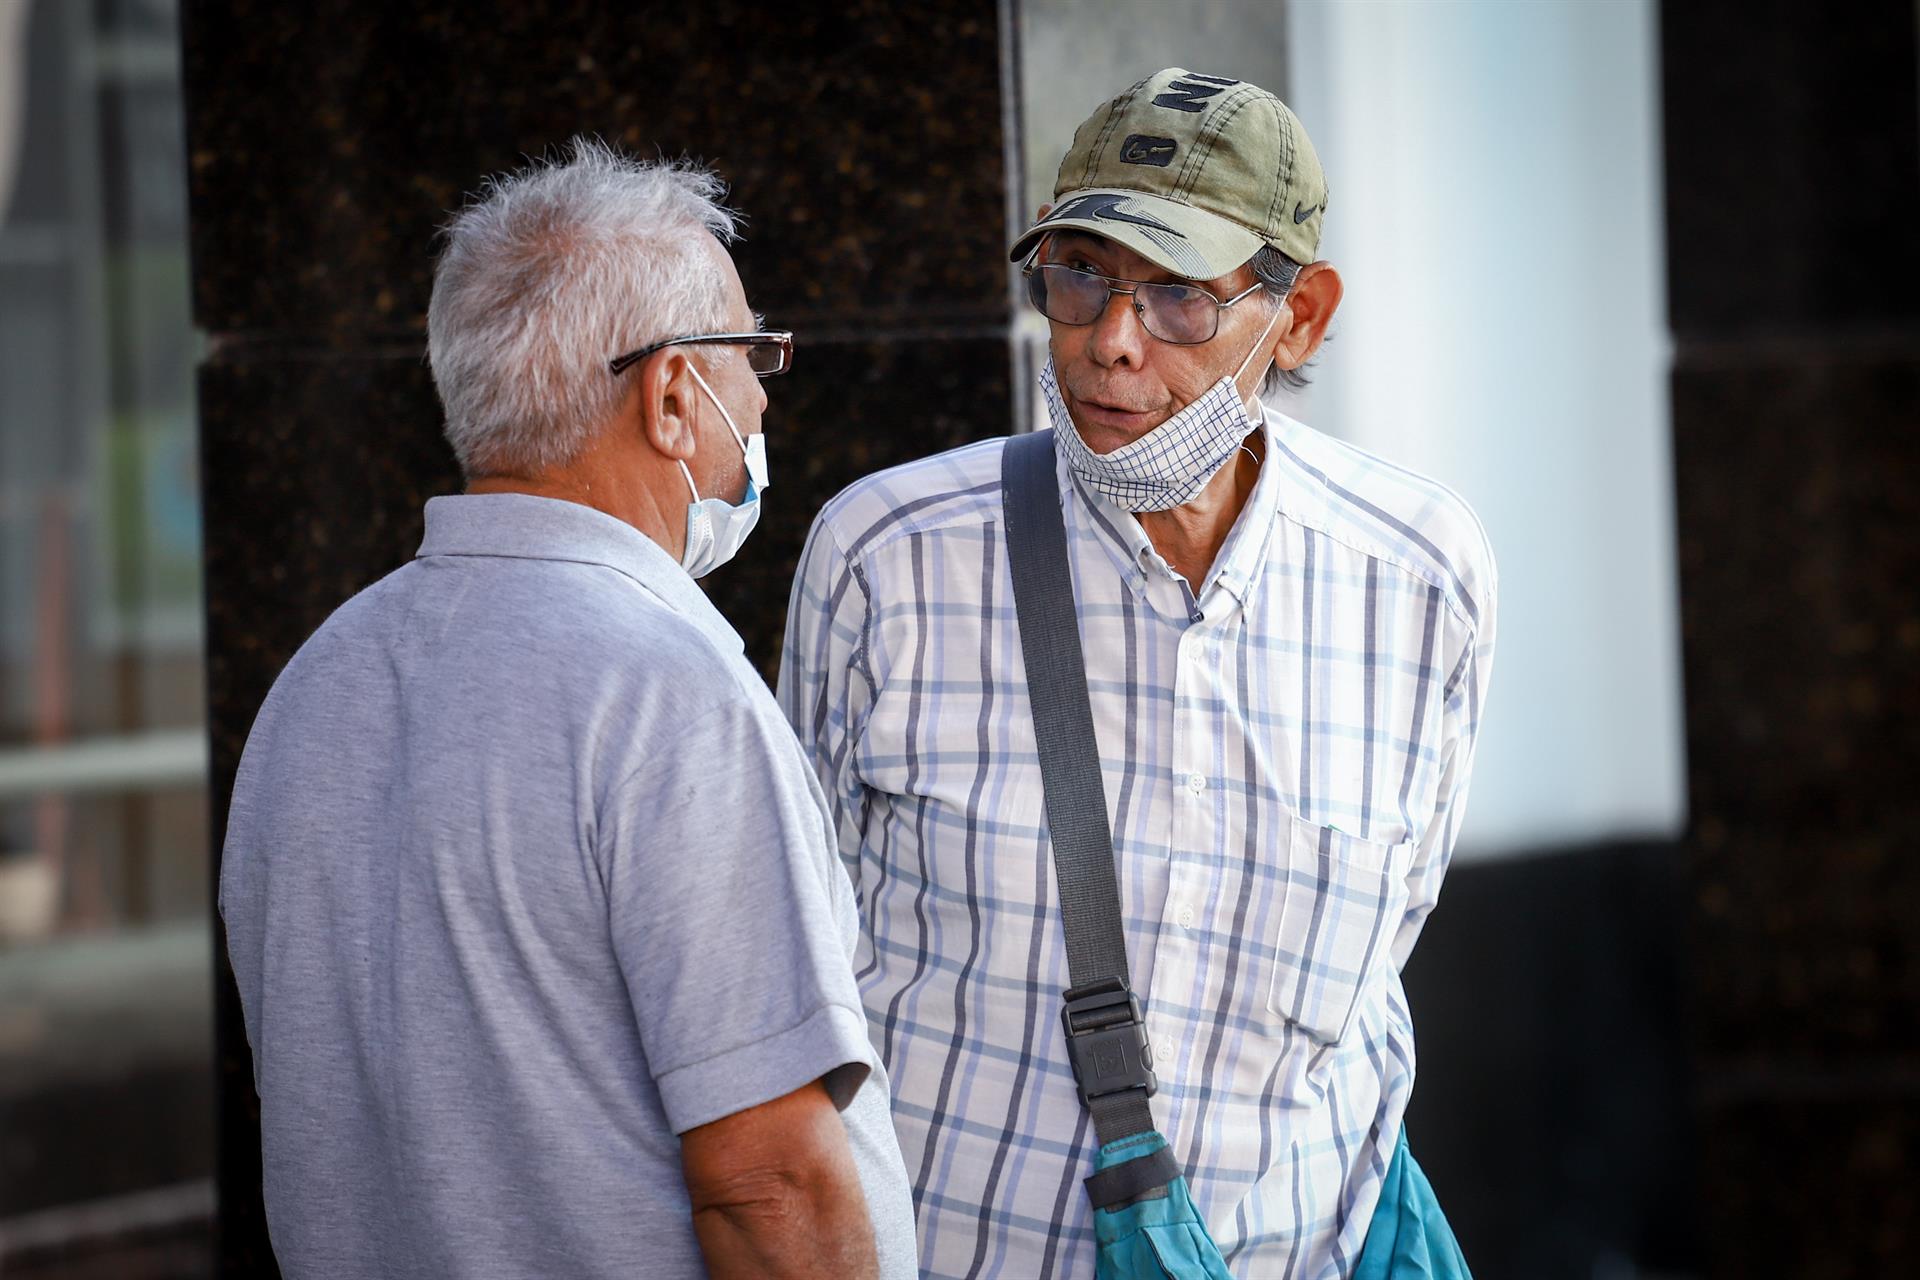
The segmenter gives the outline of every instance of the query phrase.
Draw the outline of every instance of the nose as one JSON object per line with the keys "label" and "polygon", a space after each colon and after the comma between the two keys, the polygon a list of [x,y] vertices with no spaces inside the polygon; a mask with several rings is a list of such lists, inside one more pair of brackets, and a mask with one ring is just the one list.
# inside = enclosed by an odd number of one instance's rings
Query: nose
{"label": "nose", "polygon": [[1088,329],[1087,352],[1092,359],[1104,368],[1125,363],[1137,367],[1142,363],[1147,336],[1140,318],[1134,296],[1130,293],[1112,293],[1108,299],[1107,306]]}

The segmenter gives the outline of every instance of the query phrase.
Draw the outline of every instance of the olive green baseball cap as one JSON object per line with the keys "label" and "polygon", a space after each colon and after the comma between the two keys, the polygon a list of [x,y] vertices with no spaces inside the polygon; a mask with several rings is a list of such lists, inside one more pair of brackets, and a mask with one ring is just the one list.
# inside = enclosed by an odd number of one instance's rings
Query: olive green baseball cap
{"label": "olive green baseball cap", "polygon": [[1099,108],[1080,125],[1055,179],[1053,208],[1015,241],[1009,258],[1020,262],[1051,232],[1071,228],[1112,239],[1179,277],[1205,281],[1233,272],[1267,245],[1299,263],[1314,262],[1329,193],[1320,162],[1299,120],[1278,97],[1248,82],[1168,68],[1149,76]]}

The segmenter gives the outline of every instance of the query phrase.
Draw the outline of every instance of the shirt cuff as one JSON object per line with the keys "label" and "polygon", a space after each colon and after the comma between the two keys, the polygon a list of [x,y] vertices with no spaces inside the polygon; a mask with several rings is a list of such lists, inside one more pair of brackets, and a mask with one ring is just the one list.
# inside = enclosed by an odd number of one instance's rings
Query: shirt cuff
{"label": "shirt cuff", "polygon": [[782,1097],[822,1077],[834,1105],[843,1111],[870,1073],[874,1058],[864,1013],[830,1004],[790,1029],[733,1050],[670,1070],[655,1080],[670,1127],[677,1134]]}

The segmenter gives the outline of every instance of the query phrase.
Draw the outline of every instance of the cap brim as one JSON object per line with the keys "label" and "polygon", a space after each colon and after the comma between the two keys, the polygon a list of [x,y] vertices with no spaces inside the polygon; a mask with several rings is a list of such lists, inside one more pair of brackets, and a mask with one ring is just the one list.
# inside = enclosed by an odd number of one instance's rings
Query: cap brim
{"label": "cap brim", "polygon": [[1173,200],[1126,190],[1095,188],[1062,193],[1047,217],[1036,223],[1016,240],[1009,255],[1012,261],[1024,260],[1047,233],[1064,230],[1079,231],[1113,240],[1173,274],[1190,280],[1210,280],[1233,272],[1254,256],[1264,243],[1258,235],[1231,221]]}

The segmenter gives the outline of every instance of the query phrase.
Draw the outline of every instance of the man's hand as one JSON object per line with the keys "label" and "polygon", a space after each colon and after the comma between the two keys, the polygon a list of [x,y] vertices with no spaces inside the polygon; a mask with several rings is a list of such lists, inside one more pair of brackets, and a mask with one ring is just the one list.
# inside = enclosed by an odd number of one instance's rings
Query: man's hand
{"label": "man's hand", "polygon": [[871,1221],[842,1121],[824,1087],[816,1081],[789,1094],[682,1134],[683,1173],[690,1195],[696,1233],[713,1280],[800,1280],[811,1277],[870,1280],[878,1274]]}

